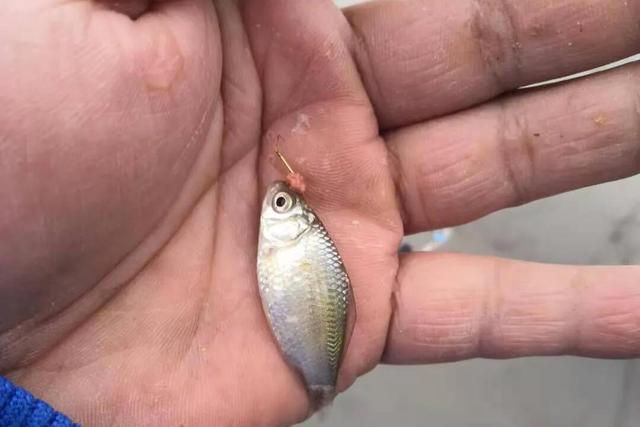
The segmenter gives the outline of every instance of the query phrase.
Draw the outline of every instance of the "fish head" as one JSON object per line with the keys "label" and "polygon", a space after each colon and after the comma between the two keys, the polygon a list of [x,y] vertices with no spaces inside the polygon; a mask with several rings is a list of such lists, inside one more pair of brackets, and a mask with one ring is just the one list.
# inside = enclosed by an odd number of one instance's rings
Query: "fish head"
{"label": "fish head", "polygon": [[288,245],[294,243],[306,232],[310,230],[314,221],[316,221],[316,217],[306,203],[301,195],[291,188],[289,185],[282,181],[276,181],[270,185],[263,200],[260,225],[260,233],[263,240],[275,246]]}

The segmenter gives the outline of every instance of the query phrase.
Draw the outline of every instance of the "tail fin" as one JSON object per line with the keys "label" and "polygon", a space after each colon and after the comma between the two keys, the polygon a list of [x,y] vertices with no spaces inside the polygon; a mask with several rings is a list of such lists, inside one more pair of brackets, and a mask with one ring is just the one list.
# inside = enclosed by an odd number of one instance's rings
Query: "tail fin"
{"label": "tail fin", "polygon": [[324,409],[328,407],[333,401],[336,395],[336,391],[334,386],[326,385],[312,385],[309,388],[313,412],[318,412],[319,418],[324,418],[325,413]]}

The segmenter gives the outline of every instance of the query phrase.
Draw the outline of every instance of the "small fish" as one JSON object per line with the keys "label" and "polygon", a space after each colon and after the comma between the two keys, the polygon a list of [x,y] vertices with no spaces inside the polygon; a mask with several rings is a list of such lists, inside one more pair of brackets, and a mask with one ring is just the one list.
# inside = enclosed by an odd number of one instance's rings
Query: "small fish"
{"label": "small fish", "polygon": [[[285,358],[302,376],[316,410],[333,401],[340,365],[355,316],[349,277],[339,253],[323,224],[301,194],[284,181],[276,181],[268,188],[262,207],[258,248],[257,269],[260,293],[264,310],[274,335]],[[290,167],[278,152],[289,171],[294,174]]]}

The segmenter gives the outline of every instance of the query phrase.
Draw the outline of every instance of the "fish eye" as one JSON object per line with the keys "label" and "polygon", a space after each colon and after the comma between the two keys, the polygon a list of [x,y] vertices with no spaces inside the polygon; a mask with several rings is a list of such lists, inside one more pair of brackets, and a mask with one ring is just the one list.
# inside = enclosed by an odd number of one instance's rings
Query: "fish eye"
{"label": "fish eye", "polygon": [[283,213],[289,211],[293,206],[293,200],[290,194],[283,192],[279,192],[274,196],[273,201],[273,209],[279,213]]}

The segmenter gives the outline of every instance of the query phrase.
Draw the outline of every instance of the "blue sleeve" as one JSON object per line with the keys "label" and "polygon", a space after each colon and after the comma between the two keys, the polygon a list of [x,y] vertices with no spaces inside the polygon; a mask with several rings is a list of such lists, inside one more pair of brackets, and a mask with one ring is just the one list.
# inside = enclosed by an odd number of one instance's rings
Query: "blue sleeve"
{"label": "blue sleeve", "polygon": [[35,398],[35,397],[26,391],[14,385],[4,378],[0,376],[0,427],[79,427],[79,425],[74,423],[67,417],[57,412],[44,402]]}

